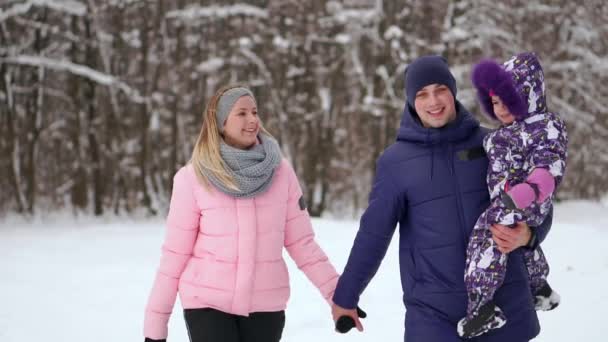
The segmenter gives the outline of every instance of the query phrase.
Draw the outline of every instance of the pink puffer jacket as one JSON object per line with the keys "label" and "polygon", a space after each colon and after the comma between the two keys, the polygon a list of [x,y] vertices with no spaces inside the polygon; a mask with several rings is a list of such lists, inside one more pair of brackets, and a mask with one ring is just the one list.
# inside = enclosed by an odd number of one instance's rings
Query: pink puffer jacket
{"label": "pink puffer jacket", "polygon": [[175,176],[167,223],[167,230],[158,272],[148,301],[144,323],[144,336],[154,339],[167,339],[167,325],[178,291],[183,308],[213,308],[229,313],[246,316],[251,312],[284,310],[290,294],[288,272],[282,253],[284,246],[298,266],[320,291],[325,299],[330,303],[338,278],[338,274],[316,242],[307,210],[300,209],[299,200],[302,194],[296,175],[288,162],[284,159],[276,170],[270,189],[262,194],[250,199],[240,199],[229,196],[213,188],[204,188],[197,180],[193,166],[189,164],[178,171]]}

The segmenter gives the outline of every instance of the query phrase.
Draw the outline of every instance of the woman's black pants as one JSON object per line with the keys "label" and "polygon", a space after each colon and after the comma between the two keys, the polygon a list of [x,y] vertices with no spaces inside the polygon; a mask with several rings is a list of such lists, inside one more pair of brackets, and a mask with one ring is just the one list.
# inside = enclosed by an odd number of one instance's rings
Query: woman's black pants
{"label": "woman's black pants", "polygon": [[285,315],[284,311],[272,312],[261,312],[251,313],[248,317],[235,315],[208,308],[201,309],[185,309],[184,314],[190,342],[276,342],[280,341],[285,323]]}

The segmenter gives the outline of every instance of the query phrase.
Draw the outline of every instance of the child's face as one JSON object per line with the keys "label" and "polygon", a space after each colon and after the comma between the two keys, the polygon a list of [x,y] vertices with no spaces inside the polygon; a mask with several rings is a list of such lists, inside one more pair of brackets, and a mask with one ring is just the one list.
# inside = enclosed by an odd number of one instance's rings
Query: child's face
{"label": "child's face", "polygon": [[497,118],[504,124],[509,124],[513,122],[515,118],[514,117],[509,111],[502,101],[498,96],[494,95],[491,98],[493,106],[494,113],[495,113]]}

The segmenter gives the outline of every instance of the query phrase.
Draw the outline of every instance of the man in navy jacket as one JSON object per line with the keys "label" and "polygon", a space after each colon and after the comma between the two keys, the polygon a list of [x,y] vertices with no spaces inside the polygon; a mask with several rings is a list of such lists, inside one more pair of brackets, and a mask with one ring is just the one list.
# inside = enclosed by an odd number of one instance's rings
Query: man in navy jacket
{"label": "man in navy jacket", "polygon": [[[456,99],[456,84],[445,60],[438,56],[424,56],[412,62],[406,71],[406,92],[407,100],[396,142],[387,148],[378,160],[376,173],[367,208],[360,221],[360,226],[347,262],[333,297],[334,305],[332,313],[335,319],[343,315],[351,316],[361,330],[356,310],[360,295],[378,270],[398,223],[400,268],[404,304],[406,308],[405,327],[405,341],[410,342],[461,342],[456,330],[457,321],[466,314],[467,297],[464,280],[466,250],[469,236],[478,217],[490,205],[486,181],[488,162],[482,147],[482,139],[488,132]],[[532,340],[540,331],[521,249],[533,247],[544,239],[551,225],[552,215],[539,227],[530,228],[523,223],[514,228],[494,226],[492,230],[495,240],[502,251],[509,254],[508,269],[503,286],[496,292],[495,300],[509,319],[504,327],[468,341],[479,342],[522,342]]]}

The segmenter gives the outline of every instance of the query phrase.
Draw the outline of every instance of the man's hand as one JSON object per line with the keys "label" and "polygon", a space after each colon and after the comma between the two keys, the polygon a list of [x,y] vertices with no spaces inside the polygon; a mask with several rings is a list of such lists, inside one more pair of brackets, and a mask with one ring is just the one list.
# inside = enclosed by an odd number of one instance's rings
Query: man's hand
{"label": "man's hand", "polygon": [[532,235],[530,227],[524,222],[519,222],[516,227],[512,228],[498,224],[494,224],[490,229],[493,235],[493,239],[498,246],[498,248],[501,252],[506,254],[520,247],[527,245]]}
{"label": "man's hand", "polygon": [[334,303],[332,306],[332,314],[334,322],[335,324],[341,318],[339,317],[346,316],[352,318],[358,331],[363,331],[363,327],[359,319],[358,312],[357,314],[357,309],[346,309],[339,306]]}

